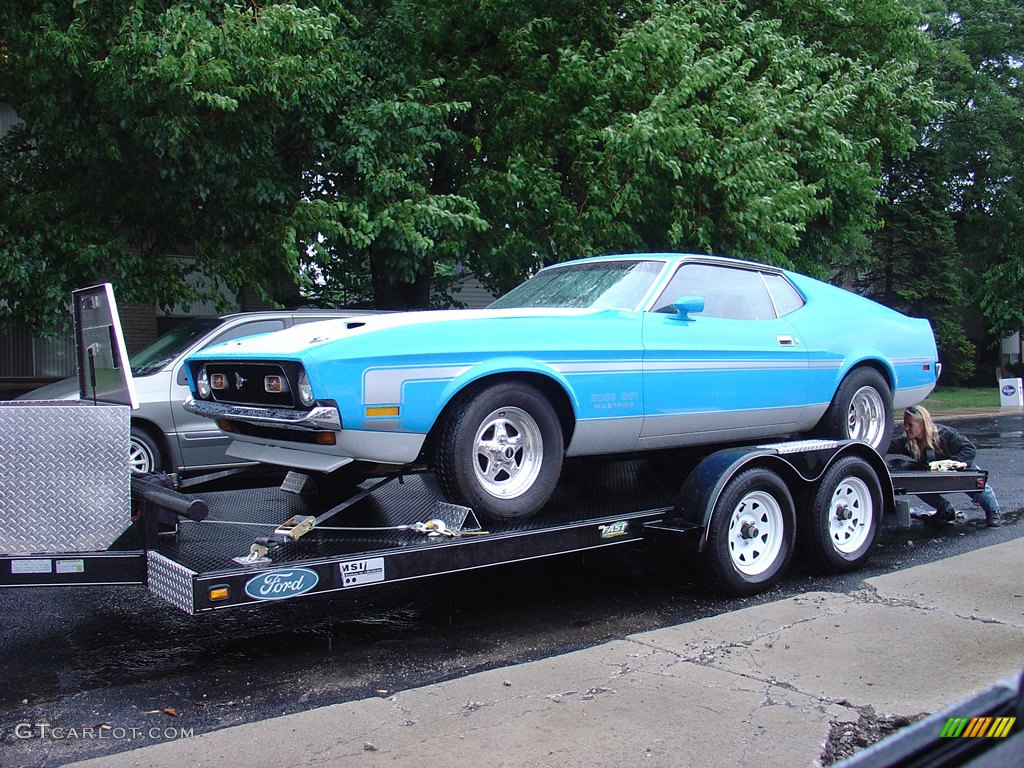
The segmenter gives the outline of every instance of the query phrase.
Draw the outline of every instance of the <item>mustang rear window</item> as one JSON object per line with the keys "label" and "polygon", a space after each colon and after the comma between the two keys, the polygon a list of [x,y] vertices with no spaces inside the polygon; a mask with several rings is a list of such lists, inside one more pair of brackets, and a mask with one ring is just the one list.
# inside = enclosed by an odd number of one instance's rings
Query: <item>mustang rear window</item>
{"label": "mustang rear window", "polygon": [[489,308],[515,308],[536,307],[561,308],[635,309],[647,293],[663,266],[662,262],[643,260],[623,260],[577,264],[570,266],[545,269],[491,304]]}

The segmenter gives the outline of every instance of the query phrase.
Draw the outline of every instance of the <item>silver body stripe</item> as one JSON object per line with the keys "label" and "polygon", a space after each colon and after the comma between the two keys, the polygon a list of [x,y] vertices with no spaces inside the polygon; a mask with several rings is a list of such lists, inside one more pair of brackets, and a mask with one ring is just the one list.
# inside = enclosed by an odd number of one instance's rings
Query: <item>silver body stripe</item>
{"label": "silver body stripe", "polygon": [[457,366],[432,366],[397,368],[385,368],[367,369],[364,373],[363,381],[364,403],[370,405],[397,404],[402,402],[403,387],[410,381],[451,381],[472,368],[474,363]]}
{"label": "silver body stripe", "polygon": [[[662,360],[644,363],[638,360],[614,361],[537,361],[542,365],[564,375],[625,374],[639,374],[645,371],[650,372],[701,370],[744,370],[771,369],[780,370],[811,367],[818,368],[840,368],[842,361],[810,361],[795,359],[791,361],[731,360],[676,361]],[[363,376],[364,403],[368,405],[398,404],[402,402],[403,387],[410,382],[451,381],[463,375],[480,363],[467,363],[456,366],[411,366],[367,369]]]}

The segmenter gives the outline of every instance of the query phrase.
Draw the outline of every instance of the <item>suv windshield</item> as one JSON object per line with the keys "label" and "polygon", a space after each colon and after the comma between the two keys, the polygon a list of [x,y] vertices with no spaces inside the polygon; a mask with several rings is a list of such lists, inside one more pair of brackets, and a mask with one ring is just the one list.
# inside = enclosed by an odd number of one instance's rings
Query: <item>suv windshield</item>
{"label": "suv windshield", "polygon": [[647,260],[623,260],[594,262],[545,269],[491,304],[490,309],[536,307],[563,308],[636,309],[663,267],[663,262]]}
{"label": "suv windshield", "polygon": [[198,339],[216,328],[222,321],[218,318],[190,318],[183,321],[173,329],[162,335],[142,349],[130,356],[132,376],[146,376],[156,373],[172,361]]}

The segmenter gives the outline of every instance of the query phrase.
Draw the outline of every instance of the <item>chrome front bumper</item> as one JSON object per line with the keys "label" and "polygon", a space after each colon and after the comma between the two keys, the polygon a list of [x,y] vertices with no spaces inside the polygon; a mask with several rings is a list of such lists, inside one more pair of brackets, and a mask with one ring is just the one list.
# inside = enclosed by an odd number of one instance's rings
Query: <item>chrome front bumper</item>
{"label": "chrome front bumper", "polygon": [[306,430],[327,430],[340,431],[342,427],[340,415],[337,408],[328,406],[317,406],[308,411],[300,411],[233,405],[207,401],[198,401],[190,395],[185,400],[183,404],[184,409],[196,415],[216,420],[240,421],[248,423]]}

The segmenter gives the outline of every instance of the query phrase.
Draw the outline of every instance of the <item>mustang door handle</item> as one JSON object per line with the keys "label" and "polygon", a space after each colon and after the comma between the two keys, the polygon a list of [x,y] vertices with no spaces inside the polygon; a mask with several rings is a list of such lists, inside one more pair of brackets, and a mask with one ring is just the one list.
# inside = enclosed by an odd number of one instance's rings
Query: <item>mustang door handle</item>
{"label": "mustang door handle", "polygon": [[778,335],[777,338],[778,344],[781,346],[793,346],[798,343],[798,340],[788,335]]}

